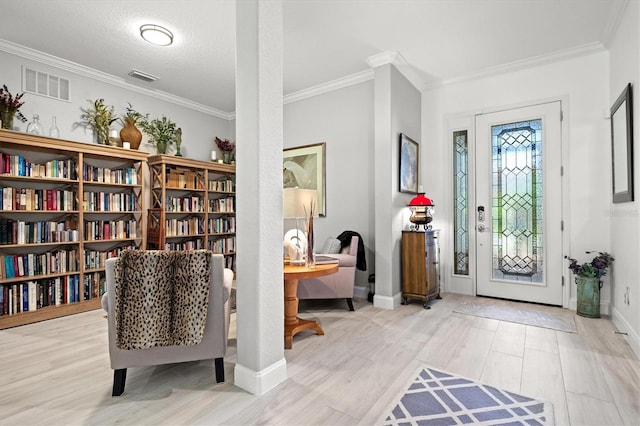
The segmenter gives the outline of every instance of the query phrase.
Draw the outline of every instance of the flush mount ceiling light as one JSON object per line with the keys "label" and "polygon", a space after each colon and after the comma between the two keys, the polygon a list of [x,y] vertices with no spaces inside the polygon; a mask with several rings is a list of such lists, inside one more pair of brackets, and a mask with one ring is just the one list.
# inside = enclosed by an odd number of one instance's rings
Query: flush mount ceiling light
{"label": "flush mount ceiling light", "polygon": [[172,44],[173,40],[173,34],[167,29],[161,26],[150,24],[145,24],[140,27],[140,34],[143,39],[153,44],[161,46],[166,46]]}

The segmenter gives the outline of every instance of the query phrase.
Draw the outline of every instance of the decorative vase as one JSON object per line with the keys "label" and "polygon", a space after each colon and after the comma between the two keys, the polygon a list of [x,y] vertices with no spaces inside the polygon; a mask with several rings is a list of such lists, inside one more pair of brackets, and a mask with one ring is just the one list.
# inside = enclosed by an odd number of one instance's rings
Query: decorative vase
{"label": "decorative vase", "polygon": [[120,131],[120,138],[122,142],[130,142],[130,149],[138,149],[141,143],[142,138],[142,134],[140,130],[135,126],[135,121],[126,118],[124,126]]}
{"label": "decorative vase", "polygon": [[10,130],[13,129],[13,123],[16,112],[16,109],[10,108],[4,106],[0,108],[0,120],[2,124],[2,129],[6,129]]}
{"label": "decorative vase", "polygon": [[586,277],[576,276],[577,292],[577,309],[576,313],[581,316],[592,318],[600,318],[600,289],[602,284],[599,278],[595,277]]}
{"label": "decorative vase", "polygon": [[230,164],[231,160],[230,162],[231,153],[228,151],[224,151],[223,154],[223,160],[225,164]]}
{"label": "decorative vase", "polygon": [[156,149],[158,154],[166,154],[167,147],[167,143],[164,141],[157,141],[156,145]]}
{"label": "decorative vase", "polygon": [[307,243],[306,248],[307,252],[305,258],[305,266],[308,268],[314,269],[316,264],[315,260],[314,245],[314,232],[313,215],[307,219],[306,228]]}

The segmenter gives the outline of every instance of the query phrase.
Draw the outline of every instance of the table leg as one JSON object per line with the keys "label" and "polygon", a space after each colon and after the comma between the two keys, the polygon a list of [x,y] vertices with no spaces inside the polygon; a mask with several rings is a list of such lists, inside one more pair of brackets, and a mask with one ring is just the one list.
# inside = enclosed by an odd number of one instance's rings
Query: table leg
{"label": "table leg", "polygon": [[285,333],[285,349],[291,349],[292,347],[293,336],[302,330],[311,329],[315,330],[317,335],[324,335],[324,332],[320,325],[315,321],[298,318],[298,301],[297,294],[298,280],[296,279],[284,280],[284,294],[285,300],[284,307],[285,325],[284,323]]}

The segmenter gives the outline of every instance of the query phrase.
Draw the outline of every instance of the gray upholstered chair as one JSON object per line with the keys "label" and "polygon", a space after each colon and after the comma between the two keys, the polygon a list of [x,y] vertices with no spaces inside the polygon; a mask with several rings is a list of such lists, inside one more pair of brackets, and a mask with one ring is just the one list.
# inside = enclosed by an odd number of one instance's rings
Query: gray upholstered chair
{"label": "gray upholstered chair", "polygon": [[[108,259],[106,263],[106,292],[103,298],[103,306],[108,314],[108,341],[111,367],[114,371],[113,396],[120,396],[124,391],[127,367],[141,367],[172,363],[184,362],[207,359],[214,359],[216,382],[224,382],[224,367],[223,358],[226,352],[229,326],[230,312],[228,303],[233,279],[233,271],[224,267],[224,257],[219,254],[211,254],[211,264],[209,280],[209,297],[208,308],[204,322],[204,330],[201,341],[196,344],[146,347],[141,349],[122,349],[118,342],[116,319],[116,264],[121,258]],[[163,253],[159,251],[141,251],[146,254]],[[142,321],[150,321],[143,315],[138,315]]]}
{"label": "gray upholstered chair", "polygon": [[339,259],[339,268],[337,273],[318,278],[302,279],[299,282],[297,295],[299,299],[321,299],[344,298],[348,304],[349,310],[354,311],[353,303],[352,301],[354,292],[356,268],[359,238],[355,236],[351,238],[350,245],[346,247],[339,253],[318,253],[318,255],[325,255]]}

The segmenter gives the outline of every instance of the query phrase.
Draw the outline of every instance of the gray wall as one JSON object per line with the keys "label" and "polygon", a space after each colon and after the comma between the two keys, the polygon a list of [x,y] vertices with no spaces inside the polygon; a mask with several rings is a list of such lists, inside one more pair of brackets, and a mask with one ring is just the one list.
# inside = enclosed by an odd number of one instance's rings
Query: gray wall
{"label": "gray wall", "polygon": [[[284,147],[288,148],[326,142],[326,216],[314,220],[316,249],[320,249],[328,237],[335,237],[345,230],[355,231],[362,235],[365,246],[368,271],[374,271],[374,251],[375,242],[373,228],[374,212],[372,196],[373,192],[371,160],[373,156],[373,85],[372,80],[359,84],[298,101],[286,104],[284,108]],[[368,272],[358,270],[356,274],[356,286],[367,287]],[[284,230],[295,227],[295,221],[286,220]]]}

